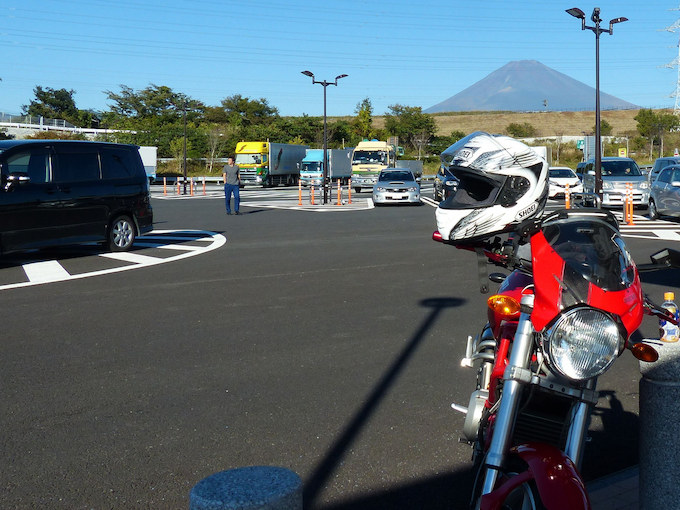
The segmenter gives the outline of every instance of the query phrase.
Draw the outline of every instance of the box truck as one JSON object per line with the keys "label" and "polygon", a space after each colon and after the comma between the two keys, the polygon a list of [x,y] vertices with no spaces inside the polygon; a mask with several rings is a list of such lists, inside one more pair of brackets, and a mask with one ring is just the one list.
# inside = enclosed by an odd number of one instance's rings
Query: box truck
{"label": "box truck", "polygon": [[[323,182],[323,169],[324,149],[308,149],[306,154],[301,164],[300,173],[300,181],[303,186],[320,186]],[[333,184],[340,178],[342,184],[346,184],[351,176],[351,163],[352,149],[328,149],[328,176]]]}
{"label": "box truck", "polygon": [[396,155],[394,146],[384,141],[372,140],[365,140],[358,143],[353,152],[352,159],[352,170],[351,174],[352,186],[357,193],[363,188],[372,188],[377,181],[377,177],[381,170],[390,167],[395,167]]}
{"label": "box truck", "polygon": [[157,162],[157,147],[153,146],[140,146],[138,150],[148,178],[150,184],[154,182],[156,178]]}
{"label": "box truck", "polygon": [[289,144],[264,142],[239,142],[236,147],[235,156],[235,163],[239,166],[242,184],[257,184],[266,187],[275,186],[280,184],[287,185],[297,184],[301,163],[309,146]]}

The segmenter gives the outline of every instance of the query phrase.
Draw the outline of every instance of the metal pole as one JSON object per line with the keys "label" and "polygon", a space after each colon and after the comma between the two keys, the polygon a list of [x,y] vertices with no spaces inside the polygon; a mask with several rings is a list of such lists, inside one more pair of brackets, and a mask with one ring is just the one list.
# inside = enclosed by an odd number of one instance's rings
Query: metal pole
{"label": "metal pole", "polygon": [[328,201],[329,184],[328,160],[327,119],[327,93],[326,89],[328,85],[333,85],[337,86],[338,79],[346,77],[348,75],[343,74],[336,76],[334,82],[330,82],[326,80],[320,81],[315,80],[314,74],[309,71],[302,71],[302,74],[312,78],[312,84],[319,84],[323,86],[324,94],[324,115],[323,151],[324,151],[322,176],[323,182],[323,200],[324,206]]}
{"label": "metal pole", "polygon": [[600,28],[600,21],[598,16],[595,27],[596,47],[596,103],[595,136],[596,140],[595,155],[595,193],[603,200],[601,165],[601,139],[600,116],[600,98],[599,75],[599,50]]}
{"label": "metal pole", "polygon": [[625,17],[621,17],[610,20],[608,29],[601,29],[600,24],[601,20],[599,7],[595,7],[591,16],[591,20],[596,24],[593,26],[587,26],[584,12],[578,8],[567,9],[566,12],[572,16],[580,19],[582,30],[591,30],[595,34],[596,40],[596,108],[595,131],[595,194],[601,202],[603,196],[601,168],[601,140],[600,117],[600,99],[599,76],[599,40],[601,32],[605,32],[611,35],[613,34],[613,25],[629,20]]}
{"label": "metal pole", "polygon": [[183,143],[183,180],[184,178],[183,194],[186,195],[187,193],[187,135],[186,131],[187,127],[186,115],[187,111],[187,105],[185,100],[183,111],[184,136]]}
{"label": "metal pole", "polygon": [[324,130],[323,137],[324,149],[323,172],[323,183],[324,189],[323,202],[325,206],[328,201],[328,164],[327,141],[327,108],[326,90],[329,83],[324,80],[323,84],[324,98]]}

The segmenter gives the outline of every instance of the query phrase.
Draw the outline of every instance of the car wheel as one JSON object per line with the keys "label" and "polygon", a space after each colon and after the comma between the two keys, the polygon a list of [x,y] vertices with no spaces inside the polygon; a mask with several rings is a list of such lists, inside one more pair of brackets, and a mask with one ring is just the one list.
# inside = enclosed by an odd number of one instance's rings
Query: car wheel
{"label": "car wheel", "polygon": [[136,235],[135,227],[134,225],[128,216],[118,216],[111,224],[109,229],[107,242],[109,250],[113,252],[128,251],[133,245]]}
{"label": "car wheel", "polygon": [[653,199],[650,199],[648,205],[648,215],[651,220],[653,220],[658,219],[659,215]]}

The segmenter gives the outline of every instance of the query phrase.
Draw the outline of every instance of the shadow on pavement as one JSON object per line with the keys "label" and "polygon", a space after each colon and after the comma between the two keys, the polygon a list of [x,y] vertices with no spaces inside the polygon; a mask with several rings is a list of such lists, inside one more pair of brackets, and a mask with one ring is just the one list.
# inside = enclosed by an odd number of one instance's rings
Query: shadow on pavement
{"label": "shadow on pavement", "polygon": [[473,469],[466,469],[418,481],[411,484],[399,486],[387,491],[376,493],[344,502],[318,507],[323,510],[411,510],[416,509],[439,510],[448,510],[467,509],[470,491],[473,481]]}
{"label": "shadow on pavement", "polygon": [[[423,341],[443,310],[460,306],[466,301],[458,298],[430,298],[420,302],[420,306],[432,309],[418,329],[366,399],[363,405],[349,422],[345,429],[305,483],[303,497],[306,509],[315,508],[316,500],[335,470],[343,459],[362,429],[379,406],[382,400],[389,392],[390,388]],[[435,494],[444,490],[448,491],[457,478],[452,474],[445,476],[443,480],[439,479],[428,481],[367,498],[353,503],[349,503],[337,508],[424,508],[436,508],[430,505],[430,497],[434,505],[435,500],[447,501],[444,495]],[[411,501],[407,506],[395,506],[406,502]],[[424,501],[425,496],[428,501]]]}

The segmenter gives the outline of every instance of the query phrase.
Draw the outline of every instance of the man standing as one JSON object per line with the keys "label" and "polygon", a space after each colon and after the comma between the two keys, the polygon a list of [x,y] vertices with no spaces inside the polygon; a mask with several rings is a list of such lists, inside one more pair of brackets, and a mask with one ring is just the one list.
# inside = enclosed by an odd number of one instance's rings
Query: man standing
{"label": "man standing", "polygon": [[234,164],[234,159],[228,156],[227,163],[223,168],[224,189],[225,193],[226,211],[227,215],[231,215],[230,199],[233,193],[234,199],[234,211],[236,215],[239,215],[239,210],[240,198],[239,194],[240,176],[239,167]]}

